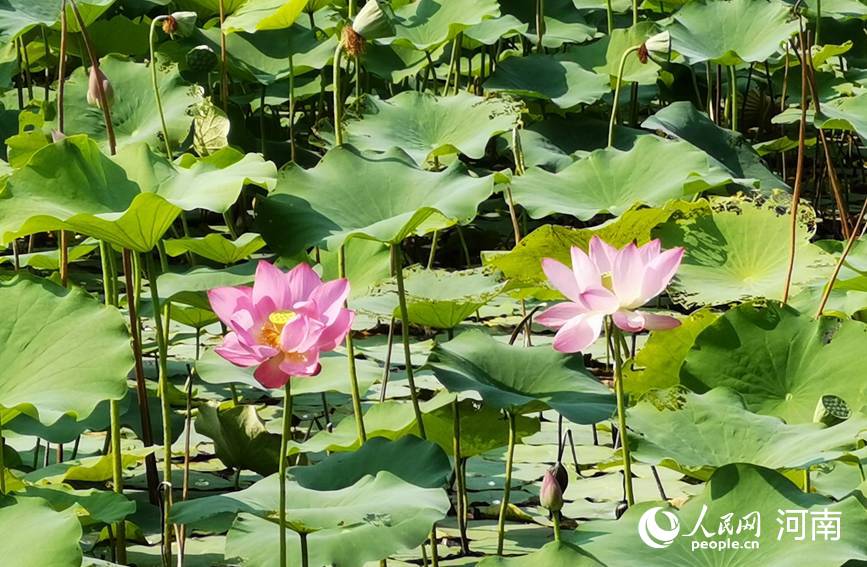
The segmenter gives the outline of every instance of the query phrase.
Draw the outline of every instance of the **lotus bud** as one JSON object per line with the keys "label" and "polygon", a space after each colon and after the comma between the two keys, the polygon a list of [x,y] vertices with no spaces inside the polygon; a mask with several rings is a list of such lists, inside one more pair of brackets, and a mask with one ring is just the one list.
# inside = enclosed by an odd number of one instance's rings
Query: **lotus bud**
{"label": "lotus bud", "polygon": [[108,79],[98,66],[92,66],[89,73],[88,88],[86,97],[88,104],[102,108],[99,93],[99,84],[101,84],[108,105],[111,106],[114,94],[112,86]]}
{"label": "lotus bud", "polygon": [[550,511],[555,512],[559,512],[563,506],[563,496],[561,487],[555,475],[555,466],[545,472],[540,493],[540,501],[541,505]]}
{"label": "lotus bud", "polygon": [[813,423],[820,423],[830,427],[831,426],[841,423],[846,420],[851,416],[851,411],[845,401],[839,397],[834,395],[826,394],[821,397],[816,408],[813,419]]}
{"label": "lotus bud", "polygon": [[62,140],[66,138],[66,135],[58,130],[52,130],[51,133],[52,141],[55,143]]}
{"label": "lotus bud", "polygon": [[643,45],[639,48],[638,57],[642,63],[646,63],[650,57],[654,55],[667,57],[671,49],[671,36],[668,31],[664,31],[653,36],[647,39]]}

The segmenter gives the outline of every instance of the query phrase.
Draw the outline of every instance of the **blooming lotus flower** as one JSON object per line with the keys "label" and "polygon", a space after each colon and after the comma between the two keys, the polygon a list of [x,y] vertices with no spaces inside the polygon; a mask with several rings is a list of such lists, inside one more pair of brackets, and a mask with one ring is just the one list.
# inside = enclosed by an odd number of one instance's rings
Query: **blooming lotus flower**
{"label": "blooming lotus flower", "polygon": [[279,388],[285,385],[290,376],[313,376],[320,372],[319,353],[333,350],[343,341],[350,329],[354,313],[343,306],[349,291],[349,282],[344,278],[323,283],[318,275],[306,264],[300,264],[286,274],[268,262],[262,261],[258,264],[253,286],[215,288],[208,293],[211,306],[217,315],[230,330],[216,351],[223,358],[240,367],[257,367],[253,375],[264,387]]}
{"label": "blooming lotus flower", "polygon": [[98,85],[101,81],[103,91],[108,105],[111,106],[114,96],[113,87],[107,77],[98,66],[91,66],[89,73],[88,87],[86,97],[88,104],[101,108]]}
{"label": "blooming lotus flower", "polygon": [[552,306],[537,317],[539,324],[558,329],[553,345],[556,350],[569,353],[584,350],[599,337],[605,317],[610,315],[615,325],[624,331],[633,332],[674,328],[681,323],[675,318],[639,310],[646,303],[663,292],[680,265],[684,250],[680,247],[663,251],[659,239],[639,247],[632,243],[619,250],[609,245],[596,236],[592,238],[589,248],[589,255],[576,247],[571,248],[572,269],[552,259],[543,259],[543,269],[551,284],[562,293],[569,301]]}

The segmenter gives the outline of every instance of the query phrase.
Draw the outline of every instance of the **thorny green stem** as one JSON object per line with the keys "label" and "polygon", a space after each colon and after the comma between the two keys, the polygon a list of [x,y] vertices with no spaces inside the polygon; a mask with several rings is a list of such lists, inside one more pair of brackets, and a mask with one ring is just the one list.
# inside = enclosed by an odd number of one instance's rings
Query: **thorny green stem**
{"label": "thorny green stem", "polygon": [[154,18],[151,23],[149,34],[149,51],[152,87],[160,120],[167,156],[171,161],[172,155],[172,150],[160,94],[159,90],[157,68],[154,52],[155,29],[158,22],[165,20],[168,16],[162,15]]}
{"label": "thorny green stem", "polygon": [[287,380],[284,389],[283,420],[279,455],[278,476],[280,484],[279,493],[279,507],[278,511],[279,525],[279,544],[280,556],[279,561],[280,567],[287,567],[286,530],[286,487],[287,445],[291,435],[292,406],[291,387],[291,378]]}
{"label": "thorny green stem", "polygon": [[612,103],[612,110],[609,124],[608,141],[608,147],[613,147],[614,143],[614,132],[617,119],[617,113],[618,105],[622,83],[622,79],[627,59],[629,55],[638,51],[641,46],[633,46],[625,51],[622,56],[619,65],[618,74],[616,78],[614,97]]}
{"label": "thorny green stem", "polygon": [[395,267],[401,324],[402,338],[405,361],[405,365],[412,403],[416,420],[418,424],[420,435],[423,439],[427,438],[414,379],[414,375],[411,358],[409,331],[409,321],[403,273],[403,261],[401,252],[397,244],[391,244],[394,251]]}
{"label": "thorny green stem", "polygon": [[[359,446],[367,440],[363,419],[361,403],[361,398],[359,389],[352,331],[350,329],[347,333],[345,341],[351,389],[351,394],[354,417],[356,422],[357,437]],[[346,278],[346,269],[345,244],[338,249],[338,274],[340,278]]]}
{"label": "thorny green stem", "polygon": [[509,505],[514,453],[517,433],[516,428],[516,416],[513,412],[509,411],[507,413],[509,432],[504,490],[498,519],[497,538],[497,555],[502,555],[504,543],[505,523]]}

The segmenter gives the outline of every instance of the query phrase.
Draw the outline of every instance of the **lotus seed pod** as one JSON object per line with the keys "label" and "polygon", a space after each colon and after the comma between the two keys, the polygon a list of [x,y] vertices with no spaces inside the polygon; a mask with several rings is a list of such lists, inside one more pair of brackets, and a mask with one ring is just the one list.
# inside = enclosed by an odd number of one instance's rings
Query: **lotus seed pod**
{"label": "lotus seed pod", "polygon": [[851,411],[845,401],[839,397],[834,395],[826,394],[821,397],[817,405],[813,419],[814,423],[820,423],[828,426],[832,426],[841,423],[850,417]]}
{"label": "lotus seed pod", "polygon": [[218,60],[217,54],[209,46],[203,45],[192,48],[185,57],[188,68],[193,71],[205,73],[210,71],[216,67]]}
{"label": "lotus seed pod", "polygon": [[188,37],[195,31],[197,18],[197,13],[190,11],[179,11],[171,14],[170,18],[174,20],[176,28],[173,32],[182,37]]}
{"label": "lotus seed pod", "polygon": [[365,40],[370,40],[389,36],[394,34],[393,20],[389,5],[386,3],[381,3],[377,0],[368,0],[358,13],[354,19],[351,27],[353,31]]}

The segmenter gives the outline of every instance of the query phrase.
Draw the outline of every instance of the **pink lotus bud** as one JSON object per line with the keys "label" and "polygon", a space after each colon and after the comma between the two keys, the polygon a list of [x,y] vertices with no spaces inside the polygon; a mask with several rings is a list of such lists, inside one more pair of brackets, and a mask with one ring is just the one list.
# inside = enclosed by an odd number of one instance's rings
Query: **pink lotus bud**
{"label": "pink lotus bud", "polygon": [[51,134],[52,140],[55,143],[66,138],[66,135],[58,130],[52,130]]}
{"label": "pink lotus bud", "polygon": [[559,512],[563,506],[563,496],[561,487],[556,478],[554,468],[547,470],[544,475],[540,494],[540,502],[543,507],[553,512]]}
{"label": "pink lotus bud", "polygon": [[114,94],[113,89],[110,82],[106,76],[98,66],[92,66],[90,70],[88,83],[87,98],[88,104],[101,108],[98,85],[101,83],[108,105],[111,106]]}

